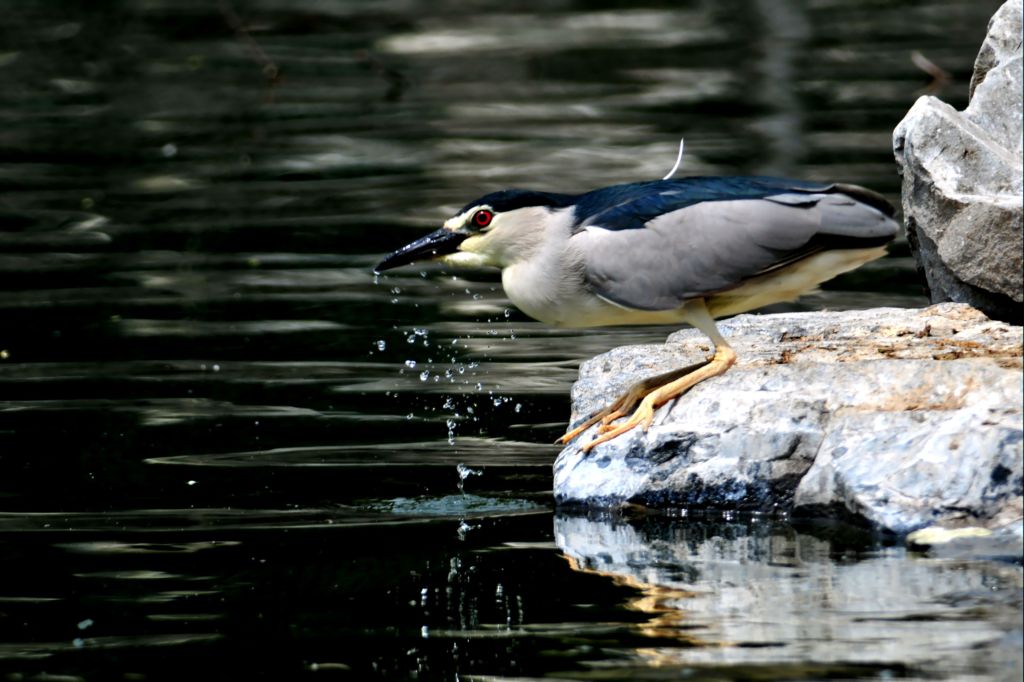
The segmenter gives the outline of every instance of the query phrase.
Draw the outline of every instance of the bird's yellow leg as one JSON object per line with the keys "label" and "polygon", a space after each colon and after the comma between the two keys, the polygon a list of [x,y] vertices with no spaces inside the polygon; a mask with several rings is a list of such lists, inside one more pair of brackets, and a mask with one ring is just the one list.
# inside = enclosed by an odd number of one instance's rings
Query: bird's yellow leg
{"label": "bird's yellow leg", "polygon": [[630,414],[636,404],[650,393],[660,387],[708,364],[712,360],[706,360],[687,367],[667,372],[635,383],[625,392],[609,405],[593,415],[581,424],[556,440],[556,444],[567,444],[600,420],[604,426],[615,420]]}
{"label": "bird's yellow leg", "polygon": [[596,446],[640,426],[646,431],[653,420],[654,412],[657,408],[703,381],[723,373],[736,362],[736,353],[716,333],[716,351],[712,360],[703,366],[671,381],[647,393],[629,419],[620,425],[608,427],[600,436],[581,447],[581,452],[586,453]]}

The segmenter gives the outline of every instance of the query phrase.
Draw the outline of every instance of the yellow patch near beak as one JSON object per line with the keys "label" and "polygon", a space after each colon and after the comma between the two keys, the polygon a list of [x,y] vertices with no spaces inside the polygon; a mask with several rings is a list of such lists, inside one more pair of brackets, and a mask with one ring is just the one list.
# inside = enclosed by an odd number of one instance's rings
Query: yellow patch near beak
{"label": "yellow patch near beak", "polygon": [[486,256],[478,252],[482,238],[481,236],[473,236],[466,239],[459,245],[458,250],[453,253],[444,256],[438,259],[447,264],[465,267],[484,267],[489,265],[493,265]]}
{"label": "yellow patch near beak", "polygon": [[466,238],[459,246],[459,250],[476,254],[481,252],[484,240],[483,235],[474,235]]}

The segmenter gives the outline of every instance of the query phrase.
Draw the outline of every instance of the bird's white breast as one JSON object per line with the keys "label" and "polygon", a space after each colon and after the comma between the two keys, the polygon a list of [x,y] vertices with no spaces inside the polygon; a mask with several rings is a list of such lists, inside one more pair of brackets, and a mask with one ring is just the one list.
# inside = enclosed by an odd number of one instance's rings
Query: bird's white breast
{"label": "bird's white breast", "polygon": [[542,238],[530,249],[521,251],[525,256],[506,265],[502,271],[503,288],[514,304],[530,317],[555,326],[580,328],[587,327],[634,324],[661,324],[685,321],[683,310],[651,311],[635,310],[617,305],[595,294],[586,283],[584,254],[572,240],[572,210],[550,211],[543,222],[545,226]]}
{"label": "bird's white breast", "polygon": [[666,324],[683,322],[687,319],[684,310],[646,311],[625,308],[600,297],[587,287],[581,269],[582,263],[573,263],[563,269],[544,258],[514,264],[503,269],[502,280],[504,290],[513,303],[530,317],[554,326],[573,328],[639,324]]}

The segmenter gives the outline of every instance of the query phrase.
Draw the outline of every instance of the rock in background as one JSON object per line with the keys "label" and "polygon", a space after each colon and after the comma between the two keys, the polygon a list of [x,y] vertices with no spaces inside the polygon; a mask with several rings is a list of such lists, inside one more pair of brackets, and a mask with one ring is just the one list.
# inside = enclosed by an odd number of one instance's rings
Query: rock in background
{"label": "rock in background", "polygon": [[[737,316],[718,325],[740,358],[726,374],[704,382],[659,410],[648,433],[635,429],[583,455],[578,448],[597,434],[594,426],[561,452],[553,469],[556,502],[606,508],[636,503],[644,506],[787,511],[850,520],[903,534],[932,524],[1001,526],[1019,520],[1024,489],[1022,410],[1022,328],[993,321],[964,304],[945,304],[921,310],[883,309],[845,312]],[[667,345],[620,347],[584,363],[573,389],[573,422],[579,422],[642,378],[699,361],[711,353],[710,340],[693,329],[672,334]]]}
{"label": "rock in background", "polygon": [[1022,0],[1009,0],[995,13],[976,61],[968,107],[961,113],[933,96],[920,97],[894,132],[894,152],[903,177],[902,199],[908,240],[920,269],[924,272],[932,302],[953,301],[969,303],[994,318],[1020,324],[1024,319],[1024,276],[1022,272],[1022,211],[1024,175],[1022,164]]}

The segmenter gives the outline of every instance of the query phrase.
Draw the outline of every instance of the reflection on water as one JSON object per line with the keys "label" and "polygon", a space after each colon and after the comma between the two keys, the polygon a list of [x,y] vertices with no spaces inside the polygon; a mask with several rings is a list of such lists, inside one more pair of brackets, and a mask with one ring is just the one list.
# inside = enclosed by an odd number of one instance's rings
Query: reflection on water
{"label": "reflection on water", "polygon": [[1009,675],[1021,661],[1007,648],[1006,627],[1020,619],[1022,580],[1016,567],[984,562],[953,562],[909,558],[902,548],[879,549],[861,558],[832,541],[795,532],[790,528],[759,517],[724,522],[651,518],[634,523],[555,515],[555,539],[574,569],[635,588],[637,594],[626,605],[646,617],[637,627],[655,642],[628,653],[637,667],[787,666],[797,659],[809,662],[815,677],[886,671],[901,676],[909,666],[929,678],[974,674]]}
{"label": "reflection on water", "polygon": [[[996,2],[817,2],[554,3],[531,8],[498,2],[182,1],[52,2],[0,2],[0,118],[0,590],[0,676],[16,679],[185,679],[201,669],[220,679],[378,678],[447,680],[557,677],[569,679],[934,676],[948,660],[953,671],[994,671],[1019,645],[1019,629],[974,586],[982,579],[1010,604],[1020,569],[996,564],[939,564],[855,539],[843,548],[767,523],[633,525],[558,518],[552,530],[550,466],[569,412],[568,395],[579,361],[619,344],[658,342],[673,329],[554,330],[527,319],[504,297],[496,274],[411,267],[376,279],[369,270],[382,254],[430,229],[469,198],[509,185],[568,192],[665,175],[684,135],[688,152],[680,174],[776,173],[865,184],[898,200],[890,131],[929,81],[909,60],[915,49],[954,75],[941,96],[962,108],[973,59]],[[924,302],[905,243],[890,255],[783,309],[913,306]]]}

